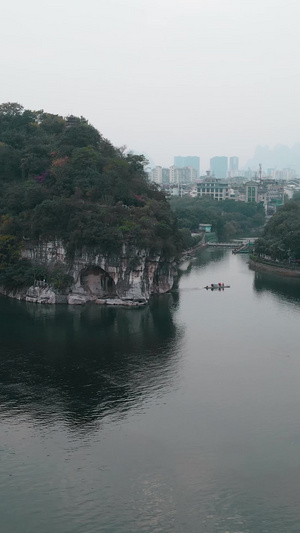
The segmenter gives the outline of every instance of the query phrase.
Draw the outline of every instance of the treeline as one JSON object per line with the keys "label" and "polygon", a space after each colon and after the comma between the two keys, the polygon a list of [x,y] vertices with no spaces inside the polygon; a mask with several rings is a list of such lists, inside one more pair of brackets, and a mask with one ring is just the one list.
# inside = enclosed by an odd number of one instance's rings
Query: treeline
{"label": "treeline", "polygon": [[7,271],[16,263],[24,240],[49,240],[54,238],[63,239],[70,257],[84,246],[93,248],[95,252],[119,255],[123,242],[147,250],[149,254],[159,254],[167,259],[181,253],[182,240],[177,228],[176,218],[164,196],[154,185],[149,183],[144,168],[145,158],[115,147],[105,138],[83,117],[70,117],[66,119],[58,115],[25,109],[17,103],[0,104],[0,269]]}
{"label": "treeline", "polygon": [[217,201],[207,197],[195,198],[185,196],[181,198],[175,197],[169,200],[172,209],[178,218],[178,228],[186,235],[192,231],[198,230],[199,224],[202,223],[212,224],[212,231],[216,233],[219,241],[226,241],[231,239],[249,235],[254,231],[263,226],[265,219],[264,208],[262,204],[251,204],[243,202],[236,202],[232,200]]}
{"label": "treeline", "polygon": [[260,239],[256,243],[255,250],[255,254],[260,257],[265,257],[277,261],[281,261],[300,260],[300,199],[294,199],[287,202],[284,206],[280,207],[274,216],[267,223]]}
{"label": "treeline", "polygon": [[61,237],[76,247],[81,245],[102,246],[107,250],[117,249],[121,242],[129,241],[141,247],[162,250],[167,254],[175,254],[178,249],[175,219],[162,193],[149,183],[144,169],[145,157],[123,152],[116,148],[82,117],[72,117],[71,126],[63,117],[39,111],[24,110],[19,104],[0,104],[0,213],[2,217],[1,232],[32,239]]}

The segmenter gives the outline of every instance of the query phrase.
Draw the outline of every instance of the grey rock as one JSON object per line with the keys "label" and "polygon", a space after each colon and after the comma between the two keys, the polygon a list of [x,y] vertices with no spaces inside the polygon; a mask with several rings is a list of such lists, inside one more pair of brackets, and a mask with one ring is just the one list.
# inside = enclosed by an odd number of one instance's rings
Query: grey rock
{"label": "grey rock", "polygon": [[32,243],[26,241],[22,256],[37,265],[43,265],[50,269],[59,266],[67,272],[74,279],[67,294],[61,295],[51,287],[47,285],[43,287],[38,286],[31,287],[26,290],[15,291],[7,295],[17,298],[40,303],[67,303],[71,305],[82,305],[91,300],[100,305],[121,305],[131,307],[146,304],[152,294],[158,294],[168,292],[172,288],[176,272],[174,260],[167,261],[159,256],[150,256],[147,250],[140,250],[131,246],[123,245],[122,251],[119,256],[112,256],[105,253],[101,254],[87,248],[77,252],[71,262],[68,258],[66,250],[61,241],[55,241]]}

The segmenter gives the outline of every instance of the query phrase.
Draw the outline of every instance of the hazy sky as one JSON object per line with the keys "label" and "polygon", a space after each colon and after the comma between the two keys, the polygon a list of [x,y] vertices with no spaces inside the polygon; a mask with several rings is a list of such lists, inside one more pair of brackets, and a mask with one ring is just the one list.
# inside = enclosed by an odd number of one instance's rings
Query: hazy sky
{"label": "hazy sky", "polygon": [[1,10],[1,69],[0,102],[17,101],[27,108],[44,110],[53,113],[83,115],[117,146],[125,145],[138,152],[146,153],[155,164],[171,165],[174,155],[200,155],[202,172],[213,155],[238,155],[243,165],[251,156],[257,144],[293,144],[300,141],[300,98],[299,93],[300,71],[300,0],[21,0],[11,0]]}

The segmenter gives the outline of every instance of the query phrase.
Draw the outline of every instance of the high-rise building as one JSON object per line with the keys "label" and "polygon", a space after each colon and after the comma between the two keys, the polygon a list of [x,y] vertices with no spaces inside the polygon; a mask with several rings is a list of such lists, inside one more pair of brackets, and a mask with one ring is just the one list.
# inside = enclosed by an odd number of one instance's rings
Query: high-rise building
{"label": "high-rise building", "polygon": [[200,158],[196,156],[175,156],[174,159],[174,166],[179,168],[188,167],[193,167],[196,171],[196,179],[199,178],[200,174]]}
{"label": "high-rise building", "polygon": [[155,166],[149,173],[149,179],[155,183],[160,184],[165,184],[169,183],[170,179],[170,172],[169,168],[164,168],[160,166]]}
{"label": "high-rise building", "polygon": [[197,176],[196,175],[196,171],[193,166],[178,168],[180,167],[172,166],[170,168],[170,183],[177,184],[190,184],[194,182],[195,182]]}
{"label": "high-rise building", "polygon": [[170,183],[170,169],[168,168],[162,168],[162,184],[165,185]]}
{"label": "high-rise building", "polygon": [[224,156],[217,156],[210,159],[210,170],[211,172],[214,176],[215,177],[219,179],[223,179],[227,177],[228,162],[228,158]]}
{"label": "high-rise building", "polygon": [[232,172],[238,170],[239,166],[239,158],[235,156],[231,156],[229,160],[229,171]]}

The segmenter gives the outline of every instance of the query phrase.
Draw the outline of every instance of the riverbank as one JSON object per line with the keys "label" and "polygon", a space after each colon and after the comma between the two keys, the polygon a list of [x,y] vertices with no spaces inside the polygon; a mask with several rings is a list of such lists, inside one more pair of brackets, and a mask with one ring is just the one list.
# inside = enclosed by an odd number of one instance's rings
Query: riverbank
{"label": "riverbank", "polygon": [[279,263],[275,263],[271,261],[260,259],[252,255],[251,254],[249,261],[249,266],[252,270],[256,270],[273,273],[282,276],[292,277],[296,278],[300,278],[300,268],[296,266],[293,266],[289,264]]}
{"label": "riverbank", "polygon": [[189,249],[184,251],[181,256],[179,262],[180,263],[184,261],[192,256],[199,250],[208,246],[208,243],[201,241],[201,242],[197,244],[193,247]]}

